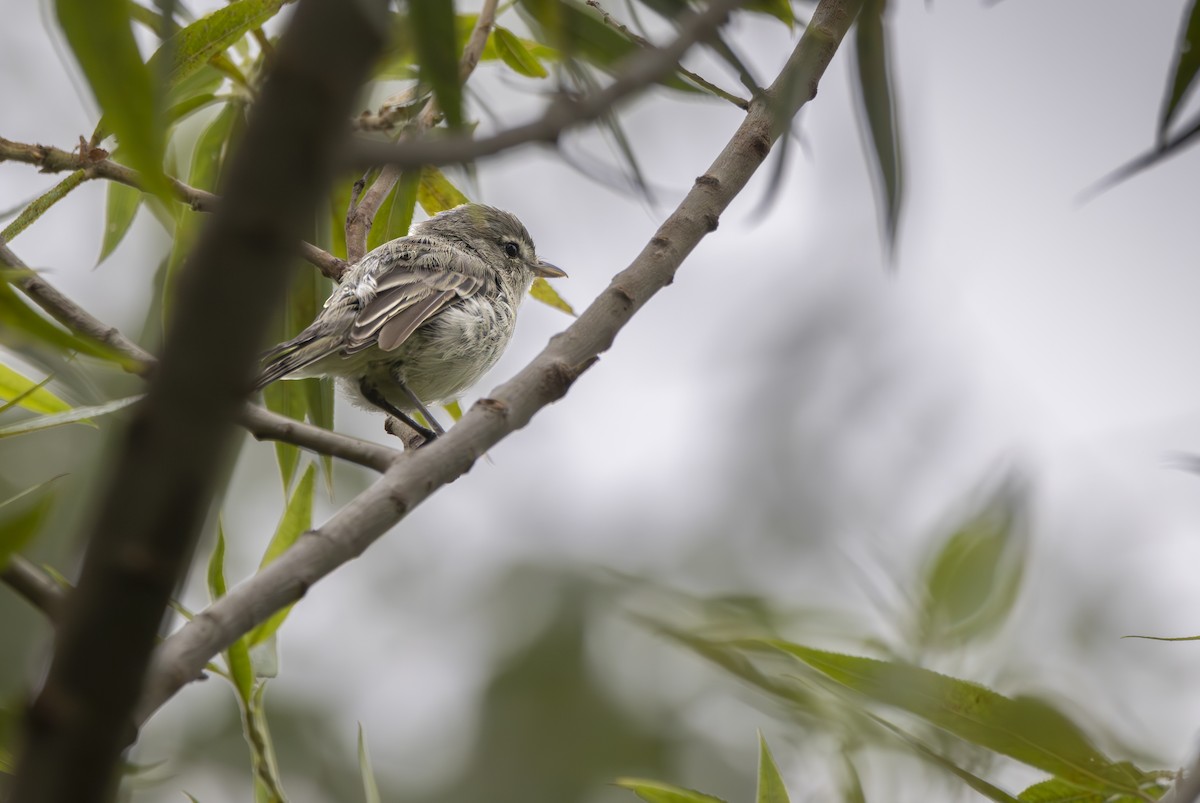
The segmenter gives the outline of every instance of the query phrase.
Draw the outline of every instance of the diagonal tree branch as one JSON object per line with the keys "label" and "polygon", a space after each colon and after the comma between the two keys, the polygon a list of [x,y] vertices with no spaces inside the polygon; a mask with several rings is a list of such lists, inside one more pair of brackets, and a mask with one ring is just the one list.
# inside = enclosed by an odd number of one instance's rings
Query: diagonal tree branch
{"label": "diagonal tree branch", "polygon": [[680,59],[693,45],[710,37],[725,21],[730,11],[740,5],[741,0],[715,0],[709,6],[684,21],[675,40],[660,48],[639,49],[627,57],[612,82],[603,89],[580,97],[558,94],[539,119],[477,139],[467,134],[409,140],[394,143],[357,139],[349,156],[354,167],[388,165],[395,169],[468,162],[531,143],[554,143],[566,130],[603,117],[617,104],[675,71]]}
{"label": "diagonal tree branch", "polygon": [[12,555],[5,567],[0,570],[0,581],[7,585],[45,615],[52,623],[56,623],[60,618],[65,599],[65,592],[53,579],[31,562],[18,555]]}
{"label": "diagonal tree branch", "polygon": [[140,723],[198,674],[208,660],[277,610],[300,599],[311,586],[339,566],[357,556],[433,492],[466,472],[482,454],[510,433],[526,425],[538,410],[562,397],[648,299],[672,281],[676,270],[705,235],[716,229],[720,215],[768,155],[774,141],[803,104],[816,95],[817,84],[862,5],[862,0],[820,0],[808,27],[776,82],[754,104],[733,138],[637,257],[566,331],[554,337],[544,350],[511,380],[474,405],[444,437],[397,460],[380,479],[319,528],[305,533],[288,552],[199,614],[161,646],[136,717]]}
{"label": "diagonal tree branch", "polygon": [[232,160],[222,204],[203,231],[193,255],[179,276],[180,305],[165,338],[162,358],[150,377],[148,391],[114,450],[107,488],[88,526],[87,548],[78,584],[69,597],[56,638],[54,655],[43,687],[25,717],[23,748],[10,794],[24,803],[99,803],[113,796],[118,756],[136,732],[132,718],[169,597],[185,571],[220,474],[227,466],[234,428],[270,314],[282,303],[290,260],[304,220],[311,218],[333,178],[333,153],[344,136],[355,95],[384,42],[386,3],[301,0],[280,42],[255,113]]}

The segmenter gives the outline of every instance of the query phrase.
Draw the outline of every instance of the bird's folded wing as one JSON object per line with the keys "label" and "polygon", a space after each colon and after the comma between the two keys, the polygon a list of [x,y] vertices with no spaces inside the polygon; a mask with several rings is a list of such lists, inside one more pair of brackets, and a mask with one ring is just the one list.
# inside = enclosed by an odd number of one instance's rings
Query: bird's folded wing
{"label": "bird's folded wing", "polygon": [[450,268],[443,263],[453,260],[440,260],[434,255],[425,252],[408,264],[404,264],[377,277],[375,295],[359,312],[350,331],[346,351],[350,354],[376,344],[383,351],[394,351],[419,327],[437,313],[457,299],[473,296],[484,284],[480,276]]}

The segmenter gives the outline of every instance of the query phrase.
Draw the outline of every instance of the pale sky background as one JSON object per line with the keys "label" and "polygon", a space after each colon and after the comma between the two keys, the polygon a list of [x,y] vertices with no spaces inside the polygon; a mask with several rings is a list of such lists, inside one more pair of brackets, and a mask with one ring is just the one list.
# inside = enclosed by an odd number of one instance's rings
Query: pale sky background
{"label": "pale sky background", "polygon": [[[922,546],[1007,467],[1022,471],[1033,491],[1033,565],[1002,649],[938,667],[1012,693],[1047,693],[1169,768],[1187,761],[1200,730],[1199,645],[1120,640],[1121,634],[1200,634],[1200,595],[1193,570],[1200,558],[1200,479],[1166,466],[1167,453],[1200,449],[1200,381],[1192,355],[1200,333],[1200,234],[1194,201],[1200,158],[1191,151],[1084,204],[1082,190],[1150,145],[1184,3],[1087,0],[922,3],[894,2],[895,74],[908,170],[908,197],[894,269],[882,260],[873,196],[854,116],[849,52],[840,52],[800,122],[779,198],[762,208],[771,160],[665,290],[650,303],[568,395],[416,512],[359,560],[314,588],[286,626],[274,698],[315,697],[334,715],[329,750],[352,764],[357,720],[370,736],[378,770],[417,788],[434,787],[467,759],[478,696],[495,657],[538,631],[537,606],[497,593],[510,569],[532,563],[597,577],[606,569],[645,574],[695,592],[761,592],[785,606],[814,605],[853,613],[865,634],[894,638],[895,620],[870,600],[899,601],[926,552]],[[624,120],[658,197],[650,204],[582,177],[545,149],[526,150],[482,164],[472,197],[519,213],[545,256],[571,273],[557,289],[581,309],[628,263],[737,127],[737,109],[658,93],[626,109]],[[755,728],[779,729],[696,660],[635,630],[614,611],[601,613],[594,648],[596,670],[631,707],[676,713],[695,739],[714,740],[734,765],[752,766]],[[142,320],[164,235],[144,212],[121,250],[96,270],[104,193],[98,184],[82,187],[11,246],[93,314],[133,331]],[[48,37],[40,4],[9,2],[0,41],[0,137],[70,147],[96,120]],[[226,516],[234,577],[251,572],[279,514],[272,448],[250,443],[240,459]],[[211,707],[231,705],[227,689],[214,681],[187,689],[146,731],[167,756],[178,729],[202,727]],[[510,350],[475,395],[506,379],[569,321],[559,313],[529,302]],[[798,37],[768,22],[741,20],[730,36],[768,82]],[[35,453],[49,465],[70,465],[75,448],[101,436],[82,429],[69,438],[3,446],[0,481],[17,489],[30,481],[21,461]],[[19,164],[0,164],[0,209],[16,206],[55,181]],[[245,778],[193,774],[162,787],[164,801],[182,784],[203,801],[241,793]],[[777,749],[799,800],[821,788],[809,775],[821,757]],[[338,429],[382,440],[382,419],[341,405]],[[803,551],[773,553],[767,534],[779,520],[793,521]],[[611,162],[603,138],[588,132],[567,137],[567,151]],[[537,105],[524,86],[504,78],[512,119]],[[340,474],[336,505],[361,488],[366,476],[349,467]],[[795,638],[842,650],[852,643],[801,632]],[[1014,772],[1011,790],[1038,777]],[[699,788],[701,776],[668,779]],[[202,604],[202,582],[186,599]]]}

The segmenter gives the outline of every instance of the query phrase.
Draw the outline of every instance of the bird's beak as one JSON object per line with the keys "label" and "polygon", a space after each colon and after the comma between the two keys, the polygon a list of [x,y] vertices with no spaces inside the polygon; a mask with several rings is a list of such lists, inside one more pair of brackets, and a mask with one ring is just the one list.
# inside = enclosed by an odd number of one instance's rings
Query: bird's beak
{"label": "bird's beak", "polygon": [[543,260],[539,260],[533,271],[536,275],[545,278],[563,278],[567,277],[567,273],[558,267]]}

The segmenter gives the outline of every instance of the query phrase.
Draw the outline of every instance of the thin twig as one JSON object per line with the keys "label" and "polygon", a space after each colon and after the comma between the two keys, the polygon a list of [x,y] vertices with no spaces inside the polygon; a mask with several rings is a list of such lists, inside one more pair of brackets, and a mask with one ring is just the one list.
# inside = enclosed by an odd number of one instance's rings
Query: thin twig
{"label": "thin twig", "polygon": [[271,440],[285,442],[382,472],[403,453],[379,444],[354,438],[273,413],[261,407],[248,403],[241,413],[240,422],[257,440]]}
{"label": "thin twig", "polygon": [[[388,195],[400,179],[404,169],[400,166],[387,165],[365,193],[359,203],[352,203],[347,215],[345,239],[348,259],[352,265],[365,255],[367,239],[375,217]],[[498,0],[485,0],[461,57],[459,67],[459,83],[466,83],[479,61],[493,27]],[[440,111],[435,98],[430,97],[417,119],[405,134],[405,138],[417,137],[436,125],[440,117]]]}
{"label": "thin twig", "polygon": [[[83,170],[87,179],[100,178],[115,181],[140,190],[145,187],[139,172],[108,159],[108,153],[101,149],[94,149],[84,155],[53,147],[16,142],[0,137],[0,162],[15,161],[31,164],[48,173],[67,171]],[[189,185],[169,176],[168,181],[177,198],[186,204],[194,211],[211,213],[215,211],[221,200],[217,195]],[[318,268],[327,277],[339,282],[349,264],[310,243],[302,242],[300,250],[303,258]]]}
{"label": "thin twig", "polygon": [[[731,103],[744,111],[749,110],[749,101],[731,93],[705,79],[701,76],[679,65],[678,71],[699,86],[707,90],[714,95]],[[628,26],[616,19],[601,5],[599,0],[586,0],[586,4],[597,10],[604,22],[623,34],[643,48],[652,48],[654,44],[631,30]]]}
{"label": "thin twig", "polygon": [[196,676],[208,660],[277,610],[300,599],[317,582],[339,566],[357,556],[441,486],[459,477],[502,438],[526,425],[541,408],[562,397],[651,296],[672,282],[677,269],[705,235],[716,229],[720,214],[736,197],[768,155],[774,139],[804,103],[815,95],[817,85],[864,0],[820,0],[810,23],[776,82],[754,103],[738,131],[635,260],[575,321],[512,379],[475,404],[446,435],[394,462],[381,478],[319,528],[306,533],[278,559],[203,611],[160,646],[136,717],[140,723]]}
{"label": "thin twig", "polygon": [[19,555],[13,555],[0,573],[0,580],[41,612],[53,623],[57,623],[61,614],[65,598],[64,590],[48,575],[31,562]]}
{"label": "thin twig", "polygon": [[467,134],[402,141],[391,143],[357,139],[348,153],[351,166],[357,168],[380,164],[404,168],[469,162],[507,150],[533,143],[554,143],[566,130],[597,119],[610,112],[616,104],[670,74],[686,51],[715,32],[725,20],[730,10],[738,6],[740,0],[717,0],[703,11],[691,16],[682,24],[675,40],[660,48],[640,49],[628,56],[612,82],[603,89],[578,97],[559,93],[537,120],[476,139]]}

